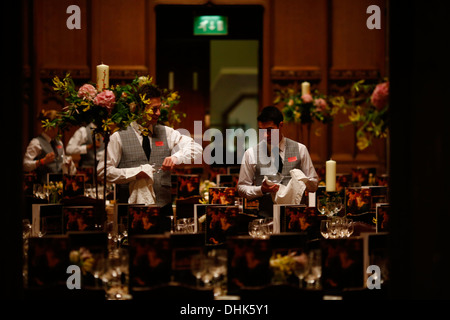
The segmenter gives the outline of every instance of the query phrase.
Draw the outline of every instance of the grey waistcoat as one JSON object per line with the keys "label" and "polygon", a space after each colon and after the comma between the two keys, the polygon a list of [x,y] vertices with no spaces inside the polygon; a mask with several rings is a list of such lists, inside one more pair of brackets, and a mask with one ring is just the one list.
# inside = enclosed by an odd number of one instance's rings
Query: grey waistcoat
{"label": "grey waistcoat", "polygon": [[[57,154],[55,154],[55,159],[53,162],[49,163],[44,166],[39,166],[36,170],[38,175],[38,179],[40,179],[42,184],[47,182],[47,173],[62,173],[63,155],[64,151],[62,143],[59,141],[57,141]],[[42,151],[34,160],[39,160],[45,157],[45,155],[49,153],[54,151],[50,143],[42,136],[38,136],[37,138],[40,144]]]}
{"label": "grey waistcoat", "polygon": [[[96,155],[93,148],[92,148],[88,150],[86,154],[81,154],[80,157],[79,166],[82,167],[94,167],[96,164]],[[94,125],[90,124],[86,126],[87,138],[86,145],[93,144],[93,126]],[[97,152],[98,152],[104,149],[104,146],[102,142],[100,146],[100,147],[95,150]]]}
{"label": "grey waistcoat", "polygon": [[[137,138],[133,128],[129,126],[126,130],[118,131],[122,142],[122,153],[121,160],[118,166],[120,168],[128,168],[137,167],[144,164],[155,164],[157,169],[162,166],[163,159],[171,155],[171,151],[168,146],[167,139],[164,126],[156,125],[153,129],[150,158],[148,161],[142,146]],[[171,195],[171,175],[170,171],[161,171],[158,173],[154,173],[154,189],[156,197],[156,204],[161,207],[172,202]]]}
{"label": "grey waistcoat", "polygon": [[[285,138],[285,150],[284,155],[283,168],[281,173],[284,177],[281,183],[284,185],[287,185],[291,178],[290,174],[290,170],[297,168],[297,169],[301,169],[301,161],[297,142],[287,138]],[[266,146],[265,142],[262,142],[257,148],[257,161],[254,182],[255,186],[260,186],[265,178],[260,169],[270,167],[270,163],[268,164],[261,164],[259,154],[260,150],[265,150]],[[259,198],[259,214],[263,216],[272,217],[273,215],[273,203],[272,198],[270,194],[266,194]]]}

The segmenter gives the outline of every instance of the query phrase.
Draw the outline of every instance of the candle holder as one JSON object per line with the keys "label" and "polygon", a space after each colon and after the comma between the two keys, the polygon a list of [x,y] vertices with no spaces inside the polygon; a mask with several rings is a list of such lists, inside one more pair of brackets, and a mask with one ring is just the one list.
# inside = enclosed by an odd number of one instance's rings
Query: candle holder
{"label": "candle holder", "polygon": [[323,215],[325,215],[328,217],[332,217],[338,214],[344,207],[344,203],[343,198],[339,192],[334,192],[326,191],[323,196],[318,202],[318,208],[319,212]]}

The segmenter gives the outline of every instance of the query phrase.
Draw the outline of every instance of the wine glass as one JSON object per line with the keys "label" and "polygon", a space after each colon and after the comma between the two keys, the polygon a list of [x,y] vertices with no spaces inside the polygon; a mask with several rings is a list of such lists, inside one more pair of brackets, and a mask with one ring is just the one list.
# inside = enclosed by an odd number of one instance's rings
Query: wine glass
{"label": "wine glass", "polygon": [[313,250],[309,252],[308,263],[309,261],[309,268],[308,273],[305,278],[307,285],[308,288],[312,288],[316,287],[316,289],[319,285],[319,282],[322,274],[321,255],[321,251],[319,250]]}
{"label": "wine glass", "polygon": [[225,280],[225,276],[227,273],[227,264],[226,251],[220,250],[213,250],[207,255],[211,260],[210,270],[213,276],[214,291],[214,295],[219,296],[223,294],[224,290],[222,286]]}
{"label": "wine glass", "polygon": [[281,183],[281,182],[283,179],[283,177],[281,173],[279,172],[275,173],[277,174],[267,176],[268,180],[275,183]]}
{"label": "wine glass", "polygon": [[335,214],[339,213],[343,208],[343,202],[341,198],[342,197],[336,197],[335,200]]}
{"label": "wine glass", "polygon": [[251,221],[250,220],[248,228],[250,237],[251,236],[254,238],[259,238],[261,235],[261,226],[264,222],[264,219],[255,219]]}
{"label": "wine glass", "polygon": [[204,257],[202,254],[192,255],[190,262],[190,266],[191,272],[194,276],[196,279],[196,283],[197,287],[200,287],[200,282],[202,278],[203,266],[203,261]]}
{"label": "wine glass", "polygon": [[35,198],[39,198],[41,197],[41,193],[40,188],[42,191],[42,186],[40,184],[36,183],[34,184],[33,185],[33,195]]}
{"label": "wine glass", "polygon": [[329,220],[322,220],[320,226],[320,232],[322,236],[326,239],[328,239],[330,236],[329,226],[331,221]]}
{"label": "wine glass", "polygon": [[50,185],[46,184],[43,187],[43,194],[46,200],[49,201],[50,201],[50,192],[51,194],[50,190],[50,188],[51,190]]}
{"label": "wine glass", "polygon": [[318,211],[323,215],[327,215],[327,210],[328,212],[326,200],[323,199],[318,202]]}
{"label": "wine glass", "polygon": [[303,289],[303,284],[305,276],[308,274],[309,268],[308,256],[304,253],[300,254],[302,255],[296,257],[294,267],[294,273],[297,277],[299,281],[299,287]]}
{"label": "wine glass", "polygon": [[344,221],[344,228],[343,226],[344,233],[344,237],[349,237],[353,234],[354,230],[354,226],[353,221],[352,219],[345,218]]}
{"label": "wine glass", "polygon": [[156,164],[155,162],[151,164],[151,165],[154,170],[154,174],[160,173],[162,171],[162,167],[156,168]]}
{"label": "wine glass", "polygon": [[47,219],[45,218],[41,218],[39,231],[38,233],[38,237],[42,237],[46,235],[47,231]]}
{"label": "wine glass", "polygon": [[31,224],[29,219],[23,219],[23,239],[28,239],[30,237],[32,228]]}
{"label": "wine glass", "polygon": [[99,284],[102,276],[105,271],[106,267],[106,261],[105,254],[103,253],[96,253],[93,255],[94,259],[94,263],[92,267],[92,273],[95,279],[95,287],[99,287]]}

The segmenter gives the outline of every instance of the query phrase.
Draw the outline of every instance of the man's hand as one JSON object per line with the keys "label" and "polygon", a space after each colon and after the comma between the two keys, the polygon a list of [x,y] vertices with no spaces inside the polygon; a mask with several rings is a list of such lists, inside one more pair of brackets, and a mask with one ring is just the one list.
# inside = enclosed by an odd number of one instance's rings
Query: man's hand
{"label": "man's hand", "polygon": [[177,158],[175,157],[166,157],[163,162],[162,165],[162,170],[167,171],[171,171],[176,166],[176,162]]}
{"label": "man's hand", "polygon": [[150,178],[147,173],[146,173],[143,171],[139,172],[136,176],[136,179],[148,179]]}
{"label": "man's hand", "polygon": [[54,161],[55,159],[55,154],[54,152],[50,152],[49,154],[48,152],[42,160],[44,164],[48,164]]}
{"label": "man's hand", "polygon": [[264,193],[274,193],[278,192],[279,188],[279,185],[275,184],[271,185],[268,185],[266,181],[263,181],[262,185],[261,186],[261,191]]}

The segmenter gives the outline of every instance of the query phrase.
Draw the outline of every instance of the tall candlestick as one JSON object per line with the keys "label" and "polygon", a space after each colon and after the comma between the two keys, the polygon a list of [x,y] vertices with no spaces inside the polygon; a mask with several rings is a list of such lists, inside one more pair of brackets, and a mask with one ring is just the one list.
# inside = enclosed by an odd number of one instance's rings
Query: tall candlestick
{"label": "tall candlestick", "polygon": [[97,72],[97,89],[98,91],[102,91],[105,89],[109,88],[109,66],[102,63],[102,64],[96,66]]}
{"label": "tall candlestick", "polygon": [[302,95],[309,94],[310,94],[310,83],[305,81],[301,85],[302,91]]}
{"label": "tall candlestick", "polygon": [[326,163],[326,191],[329,192],[335,192],[336,190],[336,161],[329,159]]}

